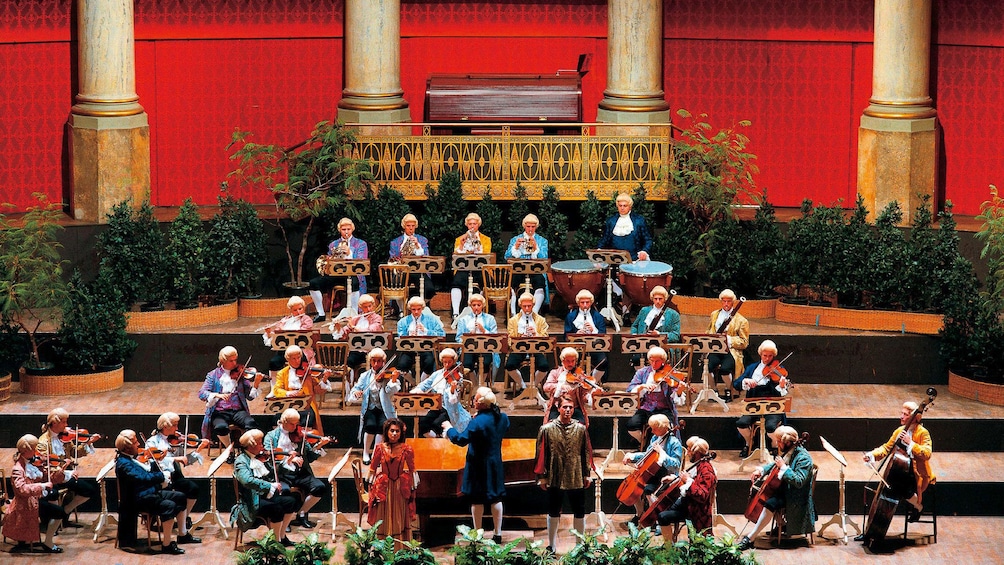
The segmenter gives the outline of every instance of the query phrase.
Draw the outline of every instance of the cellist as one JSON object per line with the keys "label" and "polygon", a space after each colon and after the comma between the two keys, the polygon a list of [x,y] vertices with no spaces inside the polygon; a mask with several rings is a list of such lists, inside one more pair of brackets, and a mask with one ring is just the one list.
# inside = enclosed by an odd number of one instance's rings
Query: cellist
{"label": "cellist", "polygon": [[[787,392],[787,372],[780,364],[774,362],[778,352],[776,344],[771,340],[764,340],[758,348],[760,363],[748,366],[738,378],[731,385],[737,391],[745,391],[746,399],[778,397],[784,396]],[[752,449],[753,435],[753,426],[758,417],[745,415],[737,419],[736,426],[740,435],[745,440],[745,444],[740,453],[740,458],[746,458]],[[781,424],[785,421],[784,413],[765,415],[766,432],[770,434]]]}
{"label": "cellist", "polygon": [[[907,517],[910,522],[919,520],[922,503],[922,496],[927,487],[937,479],[930,463],[932,455],[932,440],[929,432],[921,423],[923,413],[918,411],[918,404],[909,400],[902,405],[900,418],[901,426],[897,428],[887,442],[863,456],[864,462],[871,464],[886,457],[893,449],[894,445],[899,442],[910,456],[912,469],[917,481],[917,491],[915,495],[903,501],[912,504]],[[916,411],[912,425],[907,429],[907,425]],[[855,539],[860,542],[864,540],[863,534],[860,540]]]}
{"label": "cellist", "polygon": [[643,451],[626,454],[623,460],[623,464],[637,466],[646,460],[647,456],[653,452],[659,453],[655,464],[658,465],[658,469],[652,473],[644,488],[645,496],[640,497],[635,504],[636,515],[630,520],[637,525],[644,508],[646,496],[655,492],[664,476],[675,476],[679,473],[683,456],[683,447],[676,435],[671,432],[673,428],[668,417],[663,414],[654,414],[648,420],[648,425],[652,431],[652,437],[646,449]]}
{"label": "cellist", "polygon": [[[709,457],[709,445],[707,441],[697,436],[692,436],[687,441],[687,452],[689,461],[693,464],[692,468],[679,474],[684,481],[679,490],[679,496],[671,506],[658,514],[658,522],[661,528],[677,522],[690,520],[698,532],[712,528],[712,500],[717,487],[717,475]],[[663,483],[671,482],[673,477],[667,476],[662,479]]]}
{"label": "cellist", "polygon": [[763,503],[763,507],[756,520],[753,532],[750,536],[744,536],[739,543],[740,550],[753,548],[753,541],[769,523],[777,510],[784,508],[788,535],[814,533],[815,515],[814,505],[811,494],[813,461],[808,451],[803,446],[798,444],[798,432],[788,425],[777,426],[772,436],[779,453],[772,462],[754,469],[750,478],[754,482],[765,476],[769,476],[774,468],[778,467],[777,476],[781,484]]}

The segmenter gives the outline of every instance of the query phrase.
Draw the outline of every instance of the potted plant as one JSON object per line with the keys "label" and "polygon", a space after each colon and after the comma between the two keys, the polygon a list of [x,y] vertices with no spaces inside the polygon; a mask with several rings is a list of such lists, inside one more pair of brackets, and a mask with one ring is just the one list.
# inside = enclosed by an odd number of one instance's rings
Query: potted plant
{"label": "potted plant", "polygon": [[[365,196],[354,206],[365,221],[359,222],[354,235],[367,242],[371,264],[371,273],[376,274],[378,266],[387,262],[391,241],[402,233],[401,219],[410,212],[410,207],[402,194],[389,185],[383,185],[375,194],[372,188],[368,189]],[[337,218],[331,216],[333,220],[328,235],[331,240],[341,237],[337,230]]]}
{"label": "potted plant", "polygon": [[897,227],[902,218],[902,212],[898,202],[893,201],[882,210],[876,219],[876,231],[869,262],[868,278],[872,283],[872,299],[874,307],[891,309],[903,298],[904,274],[903,261],[907,256],[905,244],[901,230]]}
{"label": "potted plant", "polygon": [[777,296],[775,289],[783,278],[787,268],[782,248],[784,238],[777,223],[775,209],[769,201],[765,190],[762,196],[754,220],[746,225],[746,232],[743,238],[747,248],[744,254],[748,263],[748,274],[750,287],[754,289],[754,295],[759,299],[770,299]]}
{"label": "potted plant", "polygon": [[837,295],[838,306],[860,309],[864,302],[864,293],[871,285],[868,275],[873,236],[871,227],[867,222],[868,211],[864,204],[863,196],[858,195],[853,212],[842,224],[833,249],[833,256],[829,264],[829,285]]}
{"label": "potted plant", "polygon": [[29,358],[30,348],[26,334],[21,333],[20,327],[0,316],[0,378],[16,374],[18,370]]}
{"label": "potted plant", "polygon": [[344,556],[345,561],[347,565],[384,565],[392,561],[395,551],[394,539],[390,537],[380,538],[378,532],[378,527],[382,522],[378,522],[367,529],[358,527],[355,532],[346,535],[347,541]]}
{"label": "potted plant", "polygon": [[306,536],[304,540],[295,544],[291,551],[287,553],[290,565],[320,565],[328,562],[335,553],[326,543],[319,541],[319,536],[315,531]]}
{"label": "potted plant", "polygon": [[[517,178],[512,201],[509,203],[507,219],[508,226],[513,233],[519,233],[522,229],[522,221],[525,216],[531,212],[525,187]],[[546,196],[547,187],[545,187],[545,198]],[[537,231],[543,236],[540,229]],[[543,224],[543,218],[541,220]]]}
{"label": "potted plant", "polygon": [[491,238],[493,251],[495,251],[499,262],[504,262],[503,256],[507,243],[502,241],[501,233],[502,231],[502,211],[498,204],[492,199],[490,186],[485,191],[481,199],[477,204],[474,211],[481,217],[482,221],[480,232]]}
{"label": "potted plant", "polygon": [[234,553],[236,565],[289,565],[289,560],[287,551],[280,541],[275,538],[274,532],[270,530],[262,538],[253,541],[248,549]]}
{"label": "potted plant", "polygon": [[135,211],[128,200],[115,205],[108,217],[108,228],[98,237],[101,268],[108,269],[122,292],[126,306],[138,301],[146,301],[143,310],[163,309],[163,302],[169,298],[171,284],[165,254],[165,239],[153,214],[153,208],[147,200]]}
{"label": "potted plant", "polygon": [[62,278],[65,262],[60,256],[57,236],[63,228],[57,223],[61,212],[58,204],[49,203],[44,194],[34,193],[38,205],[28,207],[22,218],[16,222],[0,213],[0,318],[6,326],[15,327],[26,335],[30,344],[29,358],[24,364],[26,370],[47,371],[53,368],[52,362],[41,360],[40,347],[49,340],[42,337],[41,331],[45,326],[58,324],[66,296],[66,285]]}
{"label": "potted plant", "polygon": [[602,235],[607,214],[604,204],[600,202],[595,193],[590,190],[580,208],[579,221],[572,243],[568,251],[568,256],[575,259],[584,259],[586,250],[595,248]]}
{"label": "potted plant", "polygon": [[233,302],[240,294],[252,294],[257,291],[266,256],[264,225],[251,203],[233,198],[227,191],[218,197],[219,211],[212,217],[206,241],[207,257],[205,263],[207,275],[206,288],[216,301],[224,303]]}
{"label": "potted plant", "polygon": [[63,368],[76,372],[90,372],[108,370],[118,367],[133,353],[137,344],[129,338],[126,329],[126,310],[121,297],[121,292],[115,287],[107,270],[101,270],[95,280],[84,283],[79,272],[75,271],[70,281],[63,311],[63,321],[58,333],[59,341],[58,351]]}
{"label": "potted plant", "polygon": [[740,550],[733,539],[726,537],[725,541],[720,541],[712,535],[706,535],[694,529],[693,524],[687,521],[688,539],[684,541],[679,541],[670,546],[662,562],[695,565],[756,565],[760,563],[757,559],[754,552],[744,552]]}
{"label": "potted plant", "polygon": [[[564,260],[567,258],[566,248],[569,228],[567,216],[560,211],[560,196],[556,188],[552,185],[548,185],[543,188],[543,194],[539,209],[539,215],[540,225],[537,232],[549,242],[548,254],[553,263]],[[522,217],[516,225],[515,233],[519,233],[522,229]]]}
{"label": "potted plant", "polygon": [[697,286],[693,276],[694,268],[693,251],[697,244],[698,236],[697,227],[688,214],[687,209],[679,202],[670,200],[667,204],[662,232],[655,236],[655,241],[653,245],[653,255],[673,266],[673,285],[682,288],[689,294],[697,294]]}
{"label": "potted plant", "polygon": [[278,218],[277,223],[284,240],[290,277],[288,286],[296,289],[305,288],[303,267],[310,244],[310,237],[317,220],[328,207],[351,205],[351,198],[361,190],[372,177],[369,160],[353,158],[351,151],[355,141],[355,131],[339,123],[320,121],[306,140],[292,147],[284,148],[275,144],[260,144],[250,141],[251,132],[235,131],[228,149],[232,151],[230,158],[238,165],[227,177],[267,190],[273,198]]}
{"label": "potted plant", "polygon": [[166,252],[168,264],[172,265],[172,293],[178,309],[189,309],[198,306],[198,297],[205,292],[209,271],[206,257],[208,253],[207,238],[199,213],[191,198],[187,198],[181,207],[177,216],[171,223],[168,233],[168,242]]}
{"label": "potted plant", "polygon": [[239,296],[247,298],[255,298],[260,297],[261,282],[267,258],[267,236],[265,232],[265,224],[259,216],[254,206],[246,200],[232,198],[228,193],[220,198],[221,211],[234,215],[234,222],[238,231],[242,236],[243,244],[238,247],[233,257],[235,264],[233,278],[236,291]]}

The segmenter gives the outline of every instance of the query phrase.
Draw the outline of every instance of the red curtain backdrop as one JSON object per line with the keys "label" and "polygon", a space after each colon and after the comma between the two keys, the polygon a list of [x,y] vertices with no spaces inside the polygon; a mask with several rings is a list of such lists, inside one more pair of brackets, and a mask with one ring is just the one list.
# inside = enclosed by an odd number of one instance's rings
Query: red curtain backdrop
{"label": "red curtain backdrop", "polygon": [[[852,201],[856,190],[857,128],[871,91],[873,3],[856,0],[666,0],[664,14],[664,69],[666,98],[672,107],[709,113],[713,125],[724,126],[741,119],[753,120],[749,131],[762,173],[758,180],[778,206],[796,206],[805,196],[821,202]],[[316,121],[333,117],[341,94],[344,4],[341,0],[136,0],[137,91],[151,123],[152,198],[154,205],[177,205],[190,195],[200,204],[212,204],[229,168],[225,148],[235,127],[255,132],[258,142],[296,143]],[[497,72],[548,73],[574,66],[580,52],[593,54],[591,71],[583,80],[584,120],[593,121],[606,84],[607,0],[510,0],[506,2],[401,0],[401,81],[413,120],[422,120],[426,78],[434,72]],[[31,203],[30,192],[41,191],[54,200],[63,199],[67,184],[65,124],[77,85],[73,0],[0,0],[0,159],[0,199],[22,208]],[[940,167],[941,197],[953,200],[957,213],[976,214],[989,183],[1004,184],[996,143],[1004,134],[1004,120],[1000,115],[1004,90],[998,79],[1004,66],[1004,6],[995,0],[935,0],[931,90],[942,130]],[[265,200],[262,194],[238,193],[259,203]]]}

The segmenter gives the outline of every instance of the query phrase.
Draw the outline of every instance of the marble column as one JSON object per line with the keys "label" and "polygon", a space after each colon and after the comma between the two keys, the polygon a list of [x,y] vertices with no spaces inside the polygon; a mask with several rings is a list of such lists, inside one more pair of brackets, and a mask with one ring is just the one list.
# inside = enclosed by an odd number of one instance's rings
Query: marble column
{"label": "marble column", "polygon": [[872,97],[861,118],[859,130],[858,163],[858,191],[864,198],[872,218],[893,200],[898,201],[904,213],[903,225],[909,225],[923,195],[935,196],[936,189],[937,139],[936,111],[929,93],[931,65],[930,54],[932,6],[930,0],[875,0],[875,11]]}
{"label": "marble column", "polygon": [[403,98],[400,76],[400,0],[346,0],[345,5],[344,75],[345,83],[341,99],[338,103],[338,118],[343,121],[366,124],[365,133],[376,133],[383,131],[378,124],[408,123],[411,119],[407,101]]}
{"label": "marble column", "polygon": [[111,208],[122,200],[131,199],[138,206],[150,194],[150,158],[148,117],[139,101],[135,85],[134,11],[133,0],[77,0],[78,39],[78,92],[68,120],[70,151],[72,206],[76,219],[103,224]]}
{"label": "marble column", "polygon": [[666,124],[670,121],[669,106],[666,102],[663,87],[663,0],[608,0],[608,55],[607,86],[598,108],[597,121],[615,124]]}

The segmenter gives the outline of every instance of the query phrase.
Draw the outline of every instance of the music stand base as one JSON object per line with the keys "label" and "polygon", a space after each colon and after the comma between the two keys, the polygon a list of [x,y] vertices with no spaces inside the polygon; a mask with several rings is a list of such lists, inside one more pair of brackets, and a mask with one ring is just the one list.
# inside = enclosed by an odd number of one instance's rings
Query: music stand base
{"label": "music stand base", "polygon": [[97,542],[99,538],[105,529],[112,526],[117,526],[118,524],[117,518],[112,514],[106,511],[102,511],[92,524],[94,528],[93,542]]}
{"label": "music stand base", "polygon": [[341,532],[344,536],[344,531],[339,530],[339,525],[345,526],[351,531],[356,531],[357,523],[351,520],[343,513],[339,511],[329,511],[332,523],[331,538],[334,543],[337,534]]}
{"label": "music stand base", "polygon": [[826,539],[823,533],[830,525],[837,525],[840,529],[842,536],[834,539],[842,541],[844,545],[848,544],[849,535],[848,530],[848,526],[852,527],[858,534],[862,533],[860,527],[854,522],[852,518],[845,513],[836,513],[829,520],[820,527],[818,534],[821,538]]}
{"label": "music stand base", "polygon": [[215,477],[210,477],[210,484],[211,488],[210,497],[210,501],[211,505],[209,510],[203,514],[204,515],[194,522],[189,532],[194,532],[207,524],[212,525],[214,524],[218,526],[225,539],[229,539],[229,534],[228,529],[217,509],[216,503],[217,497],[217,481]]}
{"label": "music stand base", "polygon": [[714,387],[710,387],[706,385],[698,393],[691,406],[690,413],[694,414],[701,403],[705,401],[714,401],[718,403],[722,406],[724,412],[729,412],[729,407],[725,402],[718,394]]}
{"label": "music stand base", "polygon": [[510,408],[514,408],[517,406],[533,405],[542,407],[546,406],[547,402],[541,395],[535,384],[529,384],[511,401]]}
{"label": "music stand base", "polygon": [[712,527],[712,532],[716,526],[722,526],[731,531],[734,537],[738,536],[738,532],[735,527],[728,522],[724,517],[716,513],[713,520]]}

